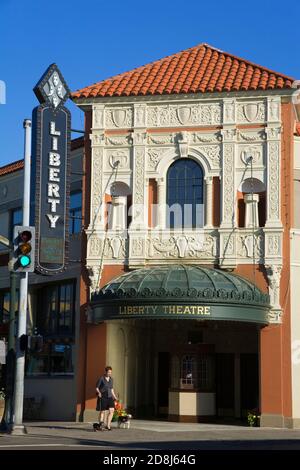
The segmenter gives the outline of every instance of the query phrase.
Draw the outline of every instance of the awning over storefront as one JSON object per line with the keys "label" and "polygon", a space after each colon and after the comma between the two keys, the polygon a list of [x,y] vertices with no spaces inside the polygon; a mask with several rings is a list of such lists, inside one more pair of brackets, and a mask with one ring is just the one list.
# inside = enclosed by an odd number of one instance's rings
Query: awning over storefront
{"label": "awning over storefront", "polygon": [[218,320],[251,322],[261,324],[268,324],[267,316],[269,309],[269,295],[264,293],[253,284],[243,277],[217,269],[187,265],[168,265],[138,269],[124,274],[114,279],[99,291],[95,292],[92,296],[89,314],[89,322],[94,323],[115,319],[169,319],[173,318],[182,319]]}

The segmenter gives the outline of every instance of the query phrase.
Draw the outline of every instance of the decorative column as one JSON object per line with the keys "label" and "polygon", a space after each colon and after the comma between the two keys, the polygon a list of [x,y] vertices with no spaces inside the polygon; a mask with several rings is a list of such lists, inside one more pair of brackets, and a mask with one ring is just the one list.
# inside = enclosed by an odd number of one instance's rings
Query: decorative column
{"label": "decorative column", "polygon": [[116,230],[121,231],[126,230],[126,212],[127,200],[126,196],[113,196],[112,199],[112,208],[111,223],[109,227],[108,226],[109,230]]}
{"label": "decorative column", "polygon": [[236,199],[235,176],[235,156],[237,148],[236,141],[236,128],[232,126],[224,127],[221,133],[223,138],[222,151],[222,167],[221,190],[221,224],[219,229],[220,239],[220,266],[227,268],[234,268],[236,265],[236,236],[235,229],[237,224],[236,221]]}
{"label": "decorative column", "polygon": [[87,258],[86,262],[90,283],[90,295],[98,289],[102,270],[102,264],[98,261],[103,257],[104,239],[104,221],[103,178],[104,140],[104,105],[93,105],[92,126],[90,137],[91,141],[91,179],[90,196],[91,200],[90,211],[90,225],[86,231],[87,237]]}
{"label": "decorative column", "polygon": [[[132,222],[129,231],[129,265],[132,266],[143,264],[145,259],[146,237],[148,230],[148,196],[147,192],[148,182],[145,177],[146,159],[146,129],[139,129],[132,132],[133,144],[133,182],[132,205]],[[134,110],[136,120],[138,115],[140,119],[145,119],[146,115],[145,111],[143,107],[135,106]]]}
{"label": "decorative column", "polygon": [[235,192],[235,152],[236,128],[228,128],[221,131],[223,137],[222,180],[222,200],[221,209],[222,211],[221,228],[231,228],[236,226],[236,215]]}
{"label": "decorative column", "polygon": [[209,176],[205,179],[205,188],[206,192],[205,197],[205,227],[207,228],[211,228],[213,227],[212,220],[212,216],[213,206],[212,202],[213,192],[213,177]]}
{"label": "decorative column", "polygon": [[281,132],[281,128],[279,127],[266,128],[267,140],[267,211],[267,215],[265,227],[282,227],[281,214],[280,182],[281,160],[280,156],[281,150],[280,140]]}
{"label": "decorative column", "polygon": [[281,323],[282,309],[280,303],[280,282],[281,276],[282,266],[278,265],[266,265],[266,270],[269,283],[269,290],[271,310],[269,314],[269,319],[270,323]]}
{"label": "decorative column", "polygon": [[259,194],[245,194],[244,196],[245,208],[245,228],[257,228],[259,227],[258,206],[259,198]]}

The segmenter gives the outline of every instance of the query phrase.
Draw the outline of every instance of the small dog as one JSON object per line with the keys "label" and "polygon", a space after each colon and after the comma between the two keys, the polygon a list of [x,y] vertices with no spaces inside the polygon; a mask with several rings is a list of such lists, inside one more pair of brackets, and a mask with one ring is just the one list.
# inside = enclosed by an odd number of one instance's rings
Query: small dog
{"label": "small dog", "polygon": [[103,429],[104,428],[100,425],[101,424],[96,422],[94,423],[93,424],[93,430],[94,432],[98,431],[102,431]]}
{"label": "small dog", "polygon": [[129,429],[130,427],[130,421],[132,417],[133,416],[129,414],[126,416],[119,416],[118,419],[118,428],[122,428],[127,429],[125,428]]}

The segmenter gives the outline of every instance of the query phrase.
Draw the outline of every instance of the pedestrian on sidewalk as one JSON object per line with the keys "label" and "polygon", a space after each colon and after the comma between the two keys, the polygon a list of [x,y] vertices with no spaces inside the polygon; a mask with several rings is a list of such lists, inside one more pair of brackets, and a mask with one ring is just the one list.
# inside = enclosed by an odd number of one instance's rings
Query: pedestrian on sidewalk
{"label": "pedestrian on sidewalk", "polygon": [[117,398],[113,388],[112,367],[106,365],[104,375],[99,378],[96,385],[96,392],[98,396],[96,410],[99,411],[99,422],[100,430],[106,429],[111,431],[111,423],[113,416],[115,406],[114,403]]}

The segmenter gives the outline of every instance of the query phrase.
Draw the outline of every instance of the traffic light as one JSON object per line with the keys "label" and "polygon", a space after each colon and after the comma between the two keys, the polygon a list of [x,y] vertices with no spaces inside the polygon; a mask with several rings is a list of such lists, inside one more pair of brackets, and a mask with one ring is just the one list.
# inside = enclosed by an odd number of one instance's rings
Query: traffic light
{"label": "traffic light", "polygon": [[15,226],[14,229],[13,242],[14,248],[12,262],[12,270],[16,272],[33,272],[35,267],[35,228],[28,226]]}

